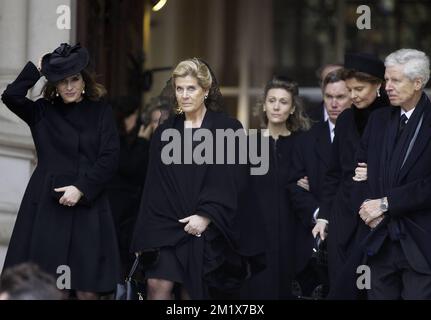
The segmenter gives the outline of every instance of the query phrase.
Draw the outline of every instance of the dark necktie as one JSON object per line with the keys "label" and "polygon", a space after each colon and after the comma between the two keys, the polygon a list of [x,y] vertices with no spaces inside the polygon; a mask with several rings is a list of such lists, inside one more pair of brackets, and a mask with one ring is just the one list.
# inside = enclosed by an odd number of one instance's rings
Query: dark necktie
{"label": "dark necktie", "polygon": [[407,119],[407,117],[404,113],[400,118],[400,120],[397,133],[397,142],[407,124],[408,117]]}

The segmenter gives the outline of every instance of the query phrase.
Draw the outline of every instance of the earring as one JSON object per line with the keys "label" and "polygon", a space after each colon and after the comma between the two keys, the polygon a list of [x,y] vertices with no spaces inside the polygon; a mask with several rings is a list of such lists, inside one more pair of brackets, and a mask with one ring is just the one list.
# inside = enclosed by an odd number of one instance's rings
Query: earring
{"label": "earring", "polygon": [[55,96],[58,97],[59,95],[59,94],[56,90]]}
{"label": "earring", "polygon": [[204,97],[205,101],[208,97],[208,95],[205,95]]}
{"label": "earring", "polygon": [[179,115],[183,113],[183,112],[182,108],[178,105],[176,107],[176,114],[178,114]]}
{"label": "earring", "polygon": [[379,89],[377,89],[377,97],[380,97],[381,95]]}
{"label": "earring", "polygon": [[83,94],[85,94],[85,88],[83,88],[82,93]]}

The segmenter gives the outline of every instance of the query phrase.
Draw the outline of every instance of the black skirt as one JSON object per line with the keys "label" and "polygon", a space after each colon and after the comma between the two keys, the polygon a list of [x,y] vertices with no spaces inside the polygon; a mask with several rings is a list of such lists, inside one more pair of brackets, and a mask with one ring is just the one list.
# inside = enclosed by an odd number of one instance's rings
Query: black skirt
{"label": "black skirt", "polygon": [[175,251],[175,247],[167,246],[160,248],[159,256],[157,262],[148,269],[146,271],[146,278],[158,279],[162,279],[171,281],[177,283],[184,283],[184,271],[177,257]]}

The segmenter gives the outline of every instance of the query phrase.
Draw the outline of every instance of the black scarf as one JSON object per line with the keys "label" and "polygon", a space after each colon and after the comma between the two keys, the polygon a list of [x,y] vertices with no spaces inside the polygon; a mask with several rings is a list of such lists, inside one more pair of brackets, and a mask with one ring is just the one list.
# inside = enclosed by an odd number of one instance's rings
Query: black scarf
{"label": "black scarf", "polygon": [[358,109],[356,106],[352,105],[352,107],[354,118],[357,130],[360,136],[362,136],[369,118],[370,114],[375,110],[382,107],[388,106],[391,104],[390,103],[387,96],[385,92],[380,92],[380,97],[377,97],[371,104],[371,105],[364,109]]}

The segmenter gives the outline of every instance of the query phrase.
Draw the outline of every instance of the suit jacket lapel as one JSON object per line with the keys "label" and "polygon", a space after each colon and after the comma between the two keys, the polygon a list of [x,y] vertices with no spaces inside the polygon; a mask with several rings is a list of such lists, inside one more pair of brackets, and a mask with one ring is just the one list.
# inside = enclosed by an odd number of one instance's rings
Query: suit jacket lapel
{"label": "suit jacket lapel", "polygon": [[385,132],[383,148],[384,148],[383,153],[380,164],[381,172],[383,172],[382,191],[383,193],[388,188],[392,186],[396,176],[397,169],[393,159],[394,149],[395,142],[398,128],[399,118],[399,107],[394,107],[391,111],[390,118],[387,126]]}
{"label": "suit jacket lapel", "polygon": [[422,125],[419,131],[418,135],[411,151],[407,158],[405,163],[403,167],[401,168],[399,177],[399,181],[403,179],[407,174],[412,167],[420,156],[425,148],[428,144],[431,137],[431,128],[430,130],[431,122],[431,111],[430,113],[431,104],[426,97],[426,105],[424,106],[423,121]]}

